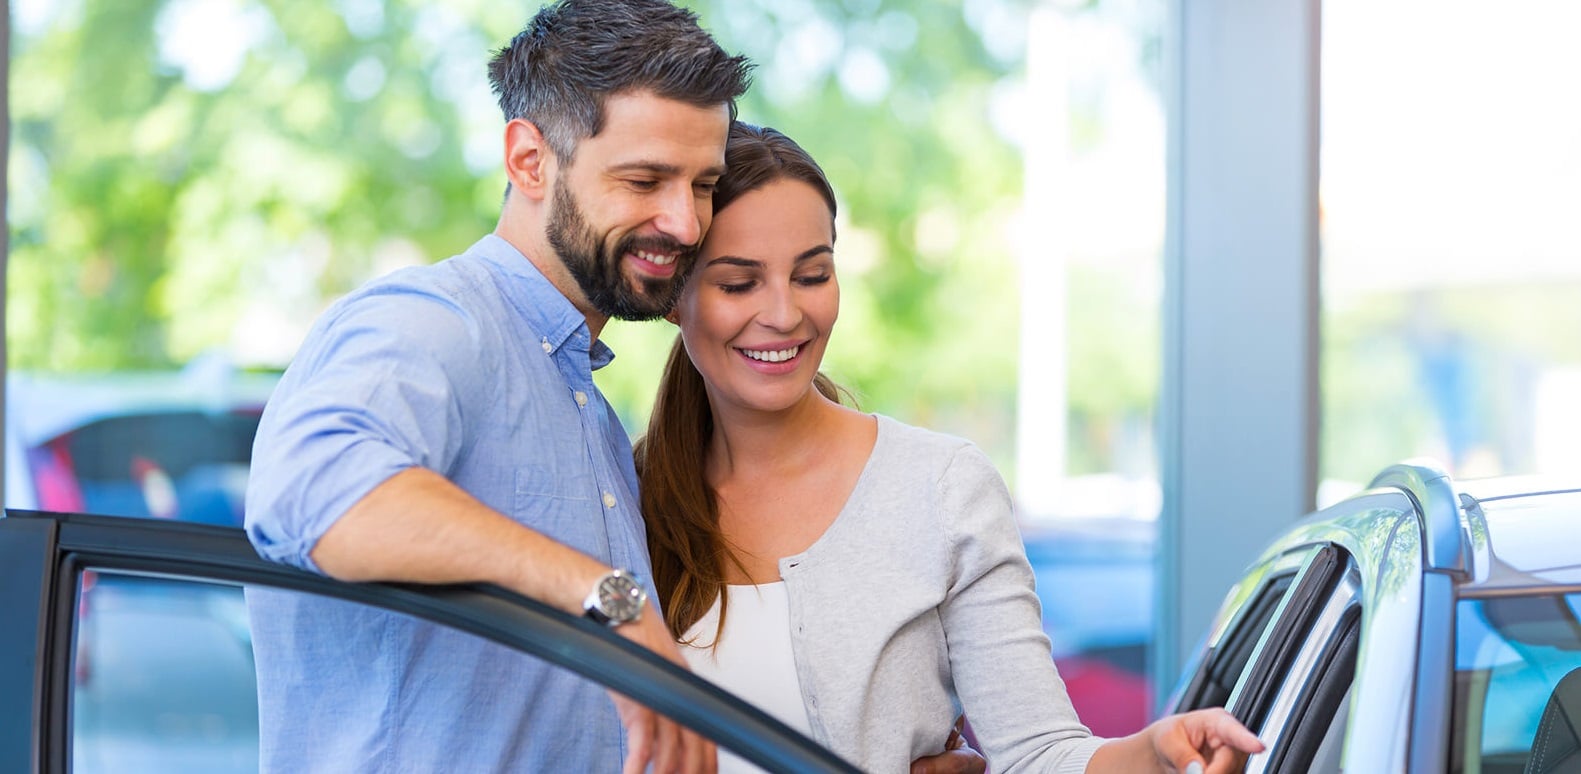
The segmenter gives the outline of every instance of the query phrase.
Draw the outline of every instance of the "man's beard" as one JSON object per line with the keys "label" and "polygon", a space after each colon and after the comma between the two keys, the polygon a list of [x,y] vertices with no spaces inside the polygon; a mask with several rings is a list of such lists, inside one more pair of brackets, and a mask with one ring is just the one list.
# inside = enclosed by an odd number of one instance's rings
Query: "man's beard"
{"label": "man's beard", "polygon": [[[548,241],[579,286],[591,306],[600,313],[612,318],[635,321],[652,320],[668,313],[679,298],[684,282],[684,271],[689,268],[696,250],[664,237],[625,236],[608,252],[601,250],[599,237],[592,229],[564,181],[555,184],[553,203],[546,228]],[[638,249],[661,254],[677,254],[674,274],[669,278],[639,277],[640,292],[627,281],[621,270],[621,256]]]}

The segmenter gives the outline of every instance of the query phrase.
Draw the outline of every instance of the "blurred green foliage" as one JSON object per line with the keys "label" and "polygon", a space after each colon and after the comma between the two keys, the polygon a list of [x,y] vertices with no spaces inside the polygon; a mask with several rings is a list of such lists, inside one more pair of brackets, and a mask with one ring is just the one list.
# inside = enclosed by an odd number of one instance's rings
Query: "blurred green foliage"
{"label": "blurred green foliage", "polygon": [[[14,28],[11,69],[12,153],[7,335],[11,367],[47,371],[102,371],[174,367],[207,350],[226,351],[246,365],[283,368],[306,326],[330,300],[385,270],[457,254],[494,226],[504,181],[498,163],[500,122],[483,64],[524,22],[534,5],[450,0],[74,0]],[[825,368],[854,391],[865,408],[964,435],[983,445],[1008,473],[1013,453],[1020,300],[1010,225],[1020,204],[1022,166],[1018,149],[992,125],[993,102],[1022,77],[1026,0],[702,0],[690,4],[728,49],[749,55],[760,67],[741,117],[787,131],[823,162],[841,198],[842,321]],[[1071,355],[1076,468],[1105,470],[1111,422],[1147,423],[1156,390],[1156,310],[1127,314],[1127,294],[1100,281],[1074,290],[1073,331],[1119,326]],[[662,323],[610,325],[605,335],[621,357],[598,380],[635,432],[640,432],[674,329]]]}

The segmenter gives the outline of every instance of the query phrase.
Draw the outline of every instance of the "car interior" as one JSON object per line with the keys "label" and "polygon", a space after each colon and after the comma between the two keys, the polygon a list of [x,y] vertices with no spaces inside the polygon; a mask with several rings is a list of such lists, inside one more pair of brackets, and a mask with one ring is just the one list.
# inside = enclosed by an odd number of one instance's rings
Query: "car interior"
{"label": "car interior", "polygon": [[1489,774],[1550,774],[1556,772],[1581,772],[1581,622],[1576,612],[1581,592],[1464,599],[1457,606],[1457,650],[1452,721],[1451,770]]}

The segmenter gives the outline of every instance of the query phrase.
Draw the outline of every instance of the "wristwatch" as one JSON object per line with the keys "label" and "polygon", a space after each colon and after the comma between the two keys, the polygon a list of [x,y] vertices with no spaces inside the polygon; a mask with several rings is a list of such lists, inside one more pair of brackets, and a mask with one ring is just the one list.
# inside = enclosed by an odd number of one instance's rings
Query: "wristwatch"
{"label": "wristwatch", "polygon": [[584,613],[586,617],[598,623],[613,627],[638,620],[647,601],[647,593],[628,571],[615,569],[599,579],[583,603]]}

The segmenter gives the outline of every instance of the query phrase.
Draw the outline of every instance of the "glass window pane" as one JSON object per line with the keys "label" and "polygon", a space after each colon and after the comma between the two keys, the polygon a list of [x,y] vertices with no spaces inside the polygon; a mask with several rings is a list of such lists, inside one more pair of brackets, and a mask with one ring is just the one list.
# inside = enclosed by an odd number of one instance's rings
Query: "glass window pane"
{"label": "glass window pane", "polygon": [[1457,622],[1452,755],[1459,771],[1524,771],[1530,755],[1545,751],[1550,757],[1566,743],[1573,744],[1579,730],[1562,723],[1560,730],[1539,735],[1539,724],[1555,692],[1569,694],[1572,708],[1581,691],[1581,592],[1564,594],[1525,596],[1461,601],[1457,607]]}
{"label": "glass window pane", "polygon": [[[438,4],[406,1],[12,0],[7,363],[7,506],[236,524],[256,412],[311,321],[330,301],[373,276],[452,255],[493,228],[500,206],[500,117],[483,75],[488,52],[515,34],[531,9],[508,3]],[[1159,503],[1152,430],[1157,381],[1164,140],[1160,74],[1162,0],[1120,0],[1036,8],[1011,2],[897,3],[878,9],[827,3],[786,15],[774,3],[688,2],[727,47],[761,63],[741,115],[787,131],[822,159],[841,196],[842,319],[827,367],[874,411],[969,438],[985,449],[1017,490],[1055,646],[1078,706],[1096,731],[1118,735],[1139,729],[1151,713],[1143,666],[1151,636],[1154,523]],[[604,335],[622,357],[597,379],[629,429],[644,426],[670,328],[613,324]],[[1106,589],[1102,603],[1061,592],[1073,585]]]}
{"label": "glass window pane", "polygon": [[1165,9],[1161,1],[1126,0],[1075,5],[1043,4],[1029,14],[1024,92],[1005,115],[1020,143],[1024,177],[1019,238],[1020,338],[1014,484],[1025,539],[1055,656],[1082,719],[1099,735],[1120,736],[1140,730],[1154,715],[1147,667],[1152,638],[1159,491],[1153,430],[1159,380],[1164,200],[1164,116],[1159,55]]}
{"label": "glass window pane", "polygon": [[1442,460],[1457,477],[1573,470],[1581,463],[1581,437],[1572,431],[1581,418],[1574,400],[1581,374],[1581,234],[1572,225],[1581,205],[1581,109],[1571,95],[1581,55],[1568,33],[1581,25],[1581,6],[1566,0],[1522,0],[1490,6],[1412,0],[1385,4],[1342,0],[1323,3],[1321,199],[1323,307],[1322,478],[1350,484],[1330,491],[1352,490],[1386,464],[1422,454]]}
{"label": "glass window pane", "polygon": [[72,749],[74,772],[164,771],[169,772],[241,772],[258,770],[258,711],[251,639],[241,587],[89,571],[82,573],[72,695]]}
{"label": "glass window pane", "polygon": [[[85,570],[80,575],[70,711],[70,745],[74,772],[253,772],[264,762],[274,771],[322,766],[329,770],[353,770],[379,760],[400,771],[489,770],[508,760],[524,770],[541,770],[558,760],[573,770],[601,767],[577,756],[613,762],[624,735],[603,686],[477,636],[366,605],[294,591],[106,570]],[[561,718],[578,707],[593,707],[575,734],[550,738],[525,732],[540,717]]]}

